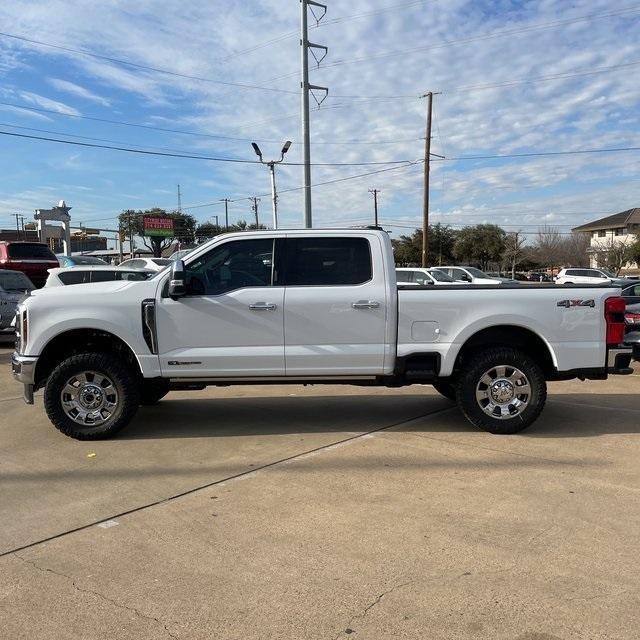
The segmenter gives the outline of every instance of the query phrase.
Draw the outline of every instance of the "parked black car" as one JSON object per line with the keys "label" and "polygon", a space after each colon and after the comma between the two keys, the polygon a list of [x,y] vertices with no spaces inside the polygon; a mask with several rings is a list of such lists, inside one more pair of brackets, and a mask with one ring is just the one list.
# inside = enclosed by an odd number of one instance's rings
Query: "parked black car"
{"label": "parked black car", "polygon": [[635,304],[627,304],[625,311],[625,315],[626,333],[640,331],[640,303]]}

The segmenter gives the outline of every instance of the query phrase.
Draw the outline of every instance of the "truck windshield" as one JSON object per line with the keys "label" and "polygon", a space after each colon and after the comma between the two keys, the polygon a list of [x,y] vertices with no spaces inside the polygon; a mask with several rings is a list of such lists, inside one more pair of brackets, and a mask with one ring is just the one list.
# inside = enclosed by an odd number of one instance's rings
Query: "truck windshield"
{"label": "truck windshield", "polygon": [[30,291],[34,289],[34,285],[31,282],[28,277],[21,272],[8,271],[0,272],[0,289],[8,292],[23,291],[28,290]]}

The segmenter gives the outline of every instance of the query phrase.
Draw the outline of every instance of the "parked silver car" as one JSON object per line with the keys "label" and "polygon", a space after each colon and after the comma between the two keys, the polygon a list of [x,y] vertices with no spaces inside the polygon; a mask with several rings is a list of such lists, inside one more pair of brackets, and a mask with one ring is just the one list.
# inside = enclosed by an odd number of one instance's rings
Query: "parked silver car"
{"label": "parked silver car", "polygon": [[10,328],[16,313],[16,308],[18,304],[26,294],[30,293],[35,287],[29,278],[23,273],[19,271],[9,270],[0,270],[0,330],[5,330]]}

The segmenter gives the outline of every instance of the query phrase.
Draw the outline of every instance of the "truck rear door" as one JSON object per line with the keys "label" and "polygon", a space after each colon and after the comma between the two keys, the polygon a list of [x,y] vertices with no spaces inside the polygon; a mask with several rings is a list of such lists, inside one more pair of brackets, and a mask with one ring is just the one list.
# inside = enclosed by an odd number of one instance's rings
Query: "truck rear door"
{"label": "truck rear door", "polygon": [[322,234],[317,236],[301,235],[297,237],[293,233],[287,235],[285,265],[285,368],[287,376],[378,375],[383,374],[385,357],[387,318],[389,303],[380,242],[376,236],[369,237]]}

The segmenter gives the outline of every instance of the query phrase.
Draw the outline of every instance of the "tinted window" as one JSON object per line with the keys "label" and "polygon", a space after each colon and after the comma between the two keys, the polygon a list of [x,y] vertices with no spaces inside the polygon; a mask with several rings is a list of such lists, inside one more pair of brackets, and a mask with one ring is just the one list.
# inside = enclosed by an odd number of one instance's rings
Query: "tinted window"
{"label": "tinted window", "polygon": [[581,275],[579,271],[577,270],[566,270],[565,275],[568,276],[576,276]]}
{"label": "tinted window", "polygon": [[640,296],[640,284],[636,285],[633,285],[623,290],[623,295],[626,296]]}
{"label": "tinted window", "polygon": [[75,270],[71,269],[71,270],[58,274],[59,279],[66,285],[78,284],[82,283],[89,282],[89,272],[85,271]]}
{"label": "tinted window", "polygon": [[489,276],[485,273],[478,269],[472,267],[468,267],[466,271],[474,277],[481,278],[488,278]]}
{"label": "tinted window", "polygon": [[372,278],[372,266],[369,242],[364,238],[340,238],[325,237],[321,238],[295,238],[287,240],[287,286],[311,286],[354,285],[366,282]]}
{"label": "tinted window", "polygon": [[56,257],[46,245],[31,243],[17,243],[8,245],[8,254],[10,258],[19,259],[48,259],[53,261],[57,261]]}
{"label": "tinted window", "polygon": [[399,282],[403,282],[405,283],[412,282],[412,272],[402,271],[397,271],[396,274],[398,283]]}
{"label": "tinted window", "polygon": [[173,261],[169,259],[158,258],[150,260],[154,263],[159,266],[167,266],[171,264],[172,262]]}
{"label": "tinted window", "polygon": [[96,270],[90,272],[91,277],[90,280],[92,282],[100,282],[113,281],[118,279],[118,275],[115,270],[111,271],[107,270]]}
{"label": "tinted window", "polygon": [[147,280],[155,274],[151,273],[139,272],[133,271],[119,270],[116,279],[121,280],[136,281],[140,281]]}
{"label": "tinted window", "polygon": [[83,256],[72,257],[73,264],[74,263],[77,265],[107,265],[107,262],[97,257]]}
{"label": "tinted window", "polygon": [[218,295],[241,288],[271,286],[272,282],[273,247],[274,239],[252,239],[228,242],[218,246],[186,266],[187,291],[191,295]]}
{"label": "tinted window", "polygon": [[443,272],[439,270],[434,269],[429,271],[429,273],[433,278],[435,280],[441,282],[454,282],[453,278]]}
{"label": "tinted window", "polygon": [[15,271],[4,271],[0,273],[0,289],[13,292],[17,291],[32,290],[34,287],[28,277],[21,272]]}

